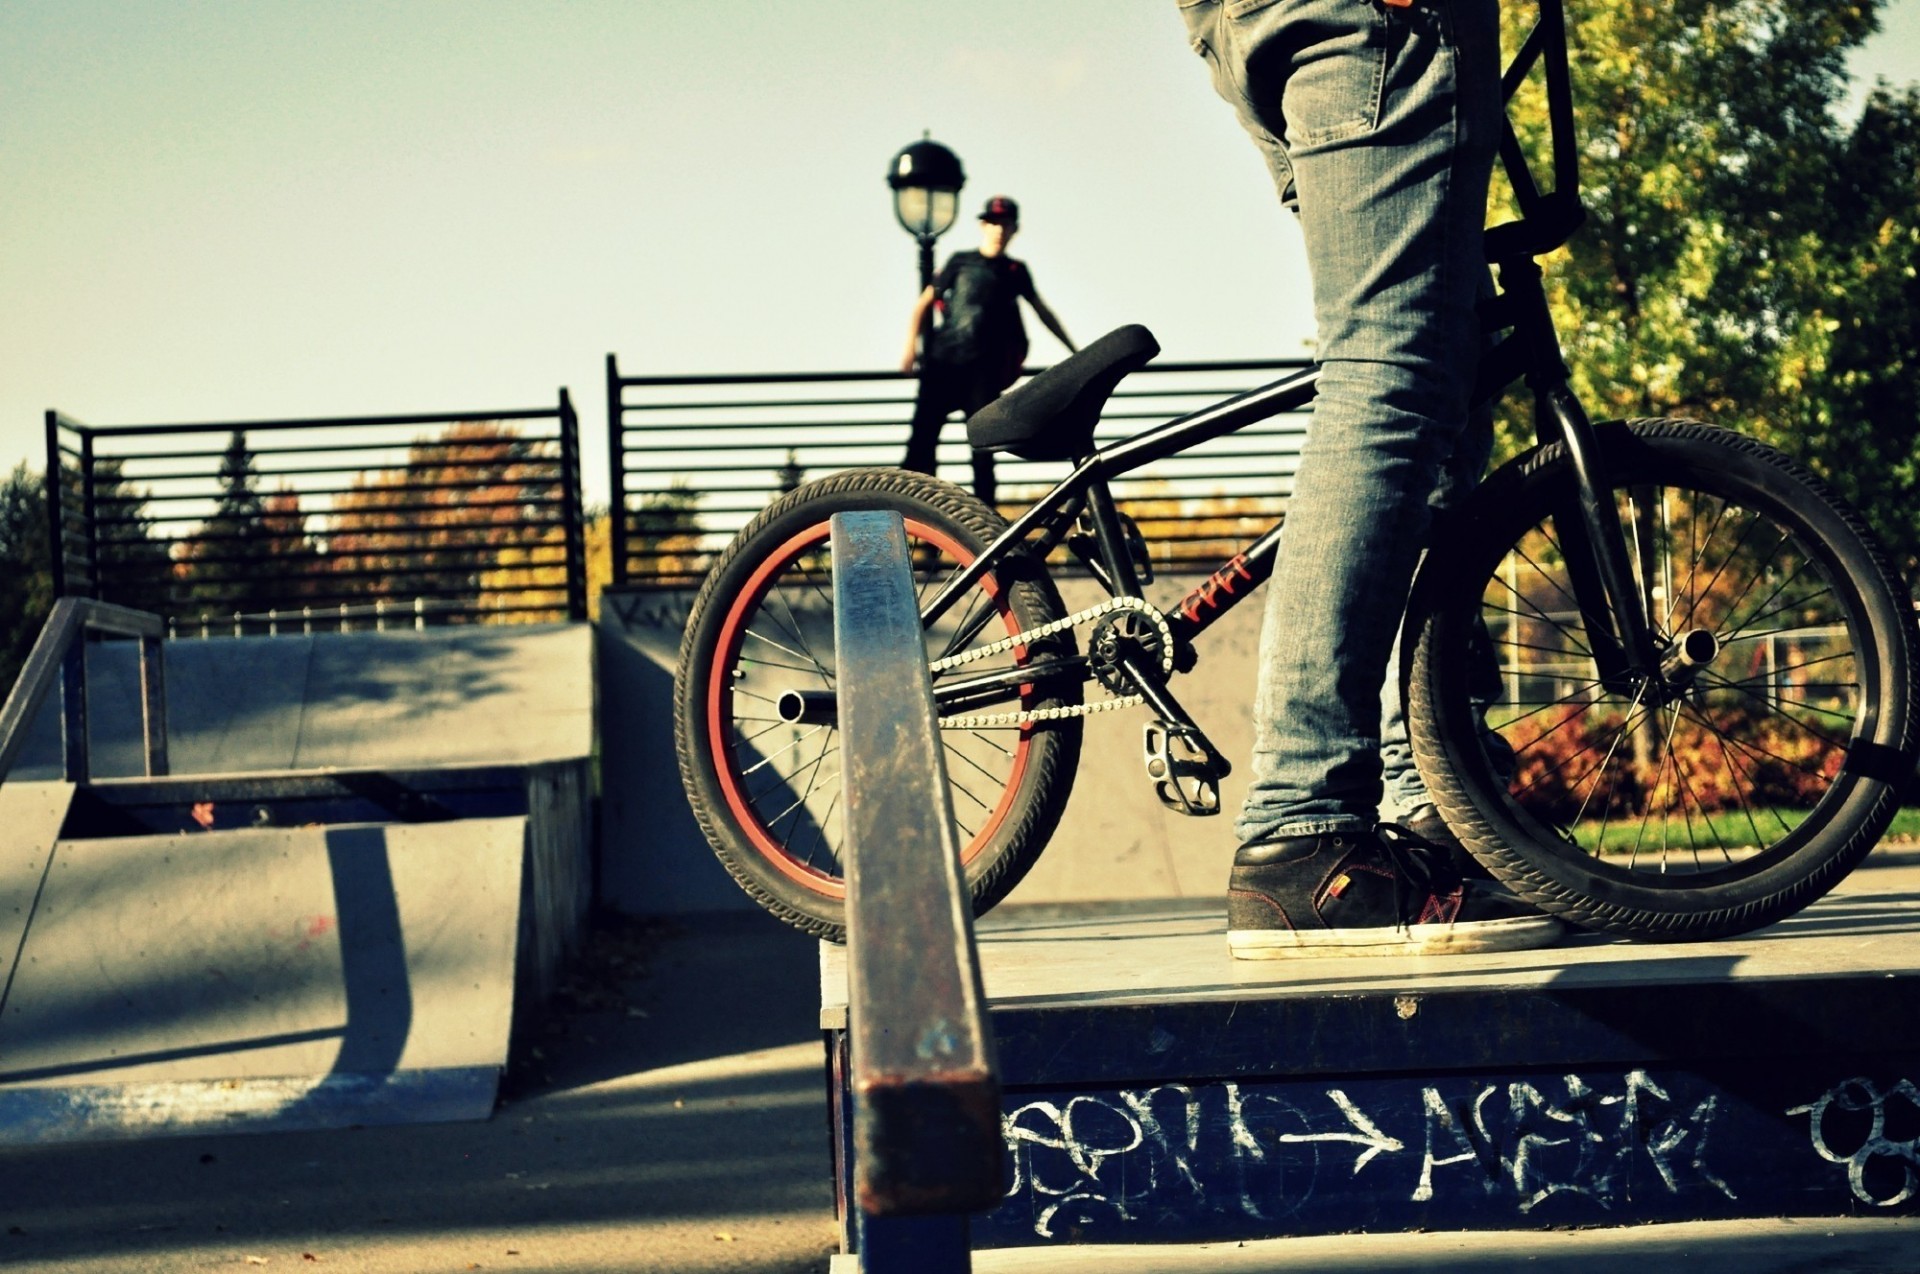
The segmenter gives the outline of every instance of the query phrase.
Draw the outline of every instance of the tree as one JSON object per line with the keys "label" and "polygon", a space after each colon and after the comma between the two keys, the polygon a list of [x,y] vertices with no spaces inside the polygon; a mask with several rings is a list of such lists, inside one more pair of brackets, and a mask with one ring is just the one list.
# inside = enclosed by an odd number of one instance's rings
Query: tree
{"label": "tree", "polygon": [[629,561],[635,563],[635,574],[651,582],[686,585],[697,584],[709,564],[702,550],[702,532],[698,516],[699,493],[692,491],[682,479],[675,479],[667,489],[643,494],[639,506],[628,513],[627,553]]}
{"label": "tree", "polygon": [[1838,161],[1839,179],[1833,191],[1837,223],[1850,233],[1828,263],[1823,280],[1829,300],[1823,370],[1818,393],[1806,396],[1797,424],[1809,453],[1837,459],[1826,470],[1850,501],[1866,510],[1913,580],[1920,561],[1920,506],[1913,498],[1920,481],[1920,291],[1920,88],[1894,93],[1884,87],[1872,94]]}
{"label": "tree", "polygon": [[327,539],[335,593],[406,601],[421,595],[474,613],[491,605],[488,594],[512,574],[524,584],[546,570],[524,559],[503,564],[500,552],[516,540],[528,542],[534,501],[553,498],[559,491],[558,462],[547,443],[520,438],[512,429],[490,422],[453,423],[439,438],[418,440],[410,449],[407,463],[356,481],[354,491],[338,501]]}
{"label": "tree", "polygon": [[21,462],[0,487],[0,701],[11,688],[52,607],[53,590],[44,481]]}
{"label": "tree", "polygon": [[242,431],[232,433],[218,473],[220,493],[215,511],[183,547],[178,573],[186,581],[189,602],[219,614],[255,614],[286,607],[310,593],[319,559],[317,547],[307,534],[297,495],[285,490],[266,497],[260,493],[254,460]]}
{"label": "tree", "polygon": [[[148,492],[131,484],[124,476],[124,461],[111,457],[96,457],[91,464],[94,517],[92,549],[99,578],[97,592],[102,598],[140,609],[164,611],[170,580],[175,570],[167,545],[154,536],[154,520],[147,510]],[[74,474],[63,469],[63,479],[69,490],[76,484]]]}
{"label": "tree", "polygon": [[[1920,154],[1914,139],[1920,108],[1913,93],[1876,92],[1859,122],[1846,126],[1834,113],[1846,87],[1845,56],[1877,27],[1877,0],[1594,0],[1572,12],[1573,83],[1588,224],[1549,265],[1549,289],[1576,388],[1598,416],[1693,415],[1742,428],[1806,460],[1857,503],[1909,564],[1920,551],[1920,518],[1908,499],[1920,436],[1914,412],[1915,234],[1920,227]],[[1534,85],[1516,98],[1516,130],[1544,174],[1546,124],[1543,98]],[[1530,431],[1509,420],[1505,445],[1524,443]],[[1507,11],[1513,37],[1529,15],[1519,7]]]}
{"label": "tree", "polygon": [[804,480],[805,471],[798,459],[797,452],[790,448],[782,465],[776,470],[774,487],[776,495],[784,495],[798,488]]}

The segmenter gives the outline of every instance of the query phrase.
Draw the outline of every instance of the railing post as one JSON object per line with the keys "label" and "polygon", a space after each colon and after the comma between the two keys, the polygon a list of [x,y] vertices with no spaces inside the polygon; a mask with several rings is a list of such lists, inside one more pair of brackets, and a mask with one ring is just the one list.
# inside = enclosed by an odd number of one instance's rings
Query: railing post
{"label": "railing post", "polygon": [[98,543],[97,513],[94,486],[94,436],[89,432],[82,434],[81,455],[78,476],[80,487],[86,572],[90,583],[85,595],[104,600]]}
{"label": "railing post", "polygon": [[140,681],[146,776],[163,777],[170,773],[167,737],[167,718],[164,682],[164,657],[162,639],[157,635],[142,634],[139,639],[140,659]]}
{"label": "railing post", "polygon": [[62,662],[62,717],[63,775],[72,784],[86,784],[90,777],[90,761],[88,753],[88,718],[85,667],[86,634],[83,628],[75,634]]}
{"label": "railing post", "polygon": [[608,461],[610,484],[610,542],[611,564],[610,583],[617,588],[628,582],[626,492],[624,466],[624,450],[623,390],[615,355],[609,352],[606,359]]}
{"label": "railing post", "polygon": [[839,512],[832,517],[835,632],[846,854],[850,1080],[854,1125],[853,1175],[862,1271],[952,1274],[970,1269],[967,1212],[990,1208],[1001,1193],[1002,1140],[997,1072],[973,938],[970,900],[962,871],[904,526],[896,512]]}
{"label": "railing post", "polygon": [[559,392],[561,444],[562,508],[568,617],[576,622],[587,618],[587,570],[584,537],[578,429],[578,419],[567,388],[563,386]]}
{"label": "railing post", "polygon": [[143,731],[149,775],[166,774],[165,708],[159,644],[167,625],[160,617],[89,599],[63,598],[56,601],[8,694],[0,702],[0,783],[4,781],[37,714],[56,683],[61,687],[64,776],[77,785],[90,781],[85,653],[89,630],[136,637],[140,642]]}
{"label": "railing post", "polygon": [[54,599],[67,595],[64,523],[64,494],[59,437],[59,417],[56,411],[49,409],[45,413],[46,468],[43,477],[48,518],[49,553]]}

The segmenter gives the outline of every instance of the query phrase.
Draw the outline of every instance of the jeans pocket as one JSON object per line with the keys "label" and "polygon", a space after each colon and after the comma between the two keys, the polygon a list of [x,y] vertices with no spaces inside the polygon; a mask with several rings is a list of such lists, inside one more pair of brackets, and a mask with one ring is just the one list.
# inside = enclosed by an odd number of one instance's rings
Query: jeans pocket
{"label": "jeans pocket", "polygon": [[1388,59],[1389,34],[1386,16],[1375,6],[1352,5],[1347,12],[1364,16],[1358,23],[1321,40],[1302,52],[1286,83],[1282,105],[1289,145],[1301,147],[1321,146],[1367,135],[1377,127],[1381,112]]}

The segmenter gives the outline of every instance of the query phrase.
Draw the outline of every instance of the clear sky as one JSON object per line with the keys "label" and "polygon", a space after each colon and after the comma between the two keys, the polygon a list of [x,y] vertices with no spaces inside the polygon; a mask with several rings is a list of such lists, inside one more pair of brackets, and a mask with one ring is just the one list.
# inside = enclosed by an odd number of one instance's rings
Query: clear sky
{"label": "clear sky", "polygon": [[[1303,257],[1260,165],[1187,46],[1172,0],[761,0],[742,5],[606,0],[0,0],[0,466],[42,465],[41,415],[48,406],[97,425],[545,406],[567,385],[582,413],[590,499],[605,497],[603,358],[613,351],[629,374],[881,368],[897,360],[916,283],[914,246],[893,221],[884,175],[892,153],[927,130],[963,158],[963,218],[940,252],[973,245],[973,212],[993,192],[1020,199],[1025,225],[1013,248],[1076,340],[1144,321],[1174,358],[1298,355],[1309,333]],[[1894,0],[1858,70],[1902,82],[1920,77],[1920,0]],[[1050,361],[1062,351],[1035,325],[1033,360]]]}

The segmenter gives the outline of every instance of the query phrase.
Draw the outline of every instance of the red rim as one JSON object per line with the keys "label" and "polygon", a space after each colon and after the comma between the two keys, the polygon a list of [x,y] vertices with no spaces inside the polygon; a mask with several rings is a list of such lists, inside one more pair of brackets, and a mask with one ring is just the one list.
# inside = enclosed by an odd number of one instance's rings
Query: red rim
{"label": "red rim", "polygon": [[[724,674],[734,663],[746,633],[746,617],[756,609],[778,574],[799,555],[830,537],[830,524],[821,521],[788,539],[754,571],[728,610],[708,678],[707,703],[708,747],[726,804],[738,826],[761,855],[785,877],[825,897],[844,898],[845,880],[795,859],[764,826],[748,801],[732,748],[722,745],[732,727],[733,700],[731,678]],[[1030,730],[1021,728],[1014,751],[1012,766],[999,800],[983,826],[961,850],[962,866],[972,862],[996,833],[1009,812],[1029,758]],[[964,567],[974,555],[942,530],[908,518],[904,524],[908,535],[933,545]],[[979,586],[992,601],[1009,636],[1020,632],[1018,621],[991,573],[980,579]]]}

